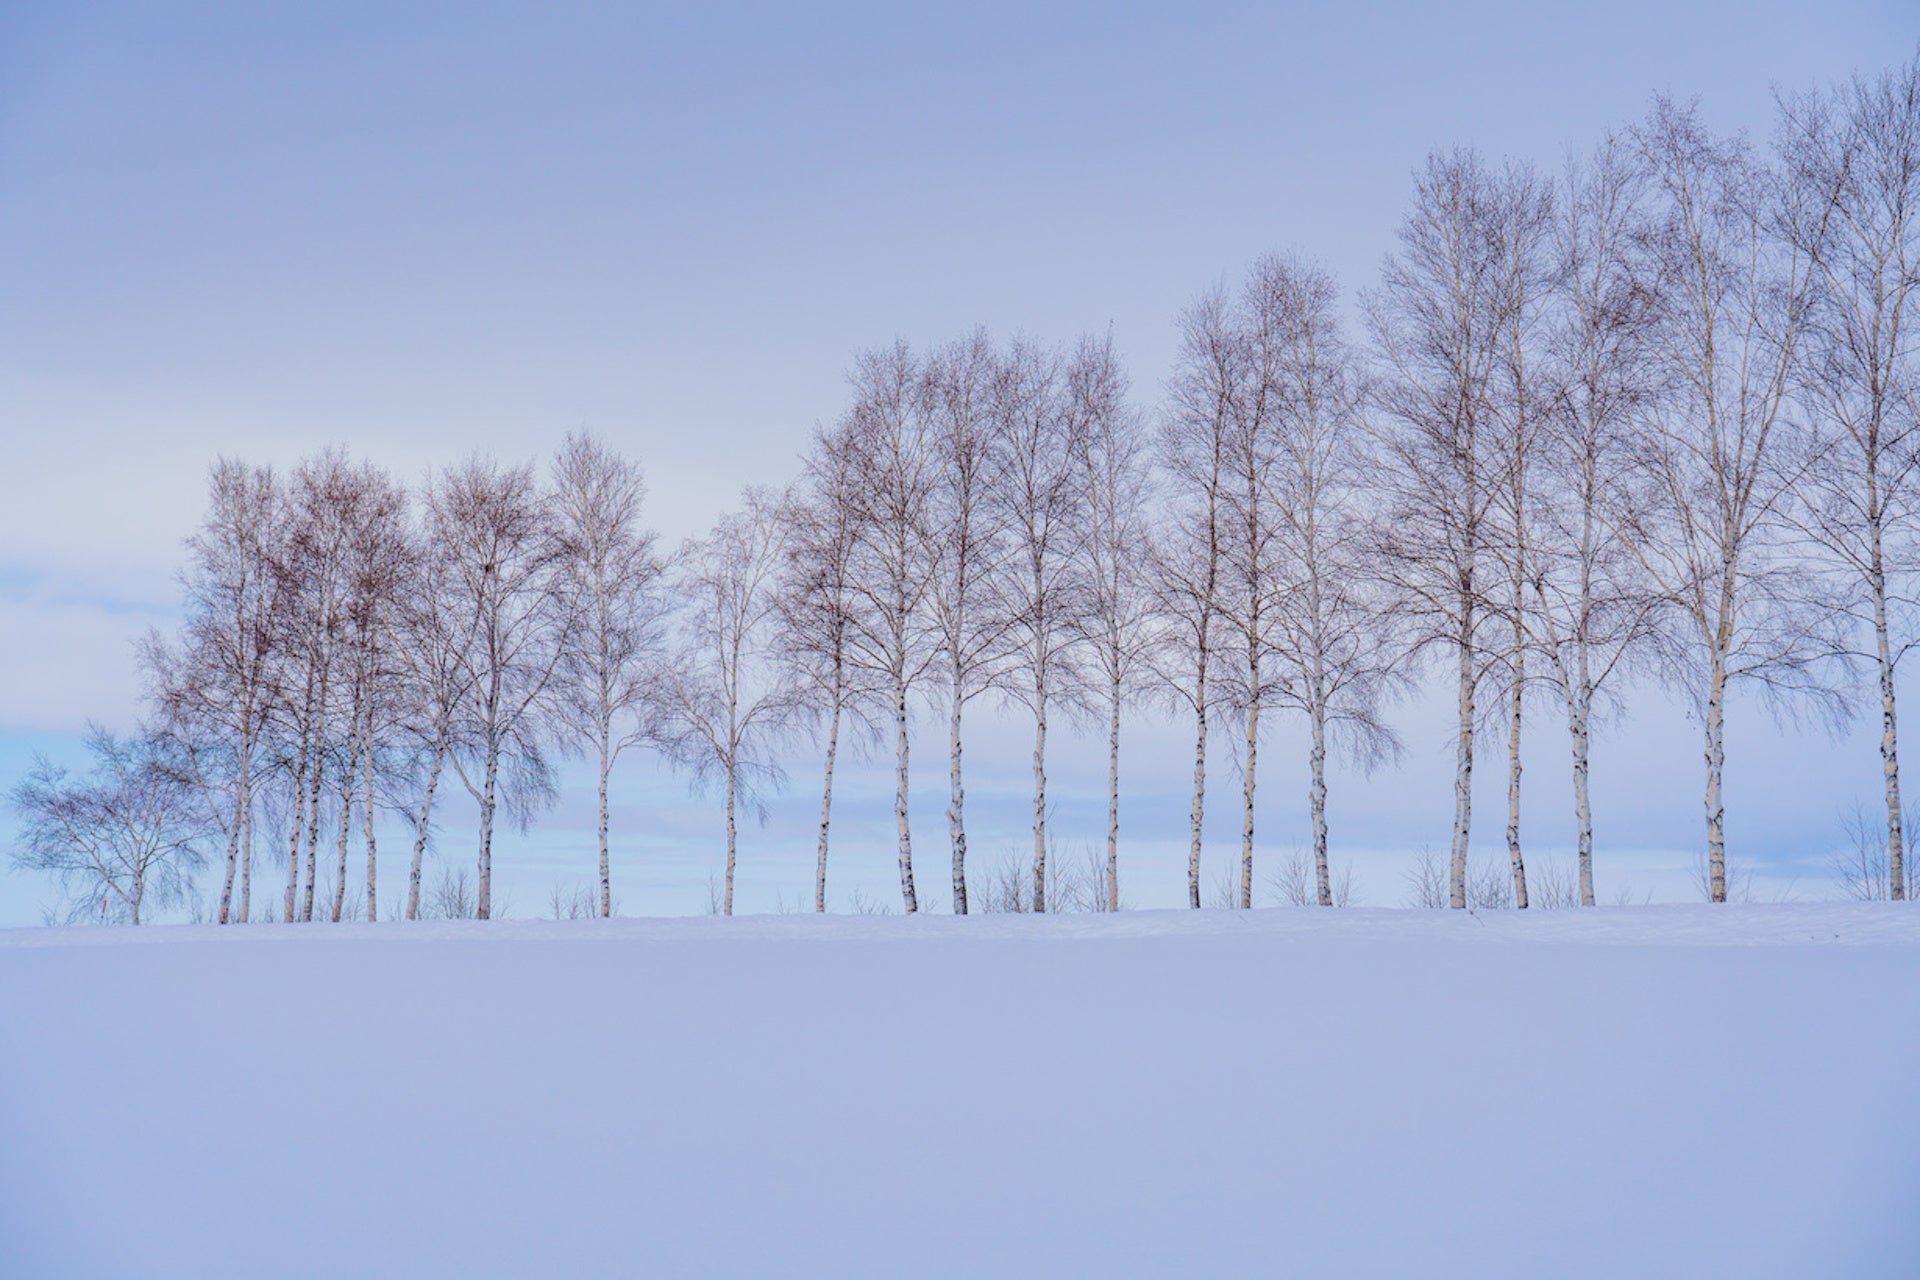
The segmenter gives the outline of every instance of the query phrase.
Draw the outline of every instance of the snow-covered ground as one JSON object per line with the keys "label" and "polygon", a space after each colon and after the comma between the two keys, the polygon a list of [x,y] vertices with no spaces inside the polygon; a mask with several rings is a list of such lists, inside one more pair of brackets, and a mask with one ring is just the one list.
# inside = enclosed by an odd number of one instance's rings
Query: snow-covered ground
{"label": "snow-covered ground", "polygon": [[1282,910],[1052,918],[778,917],[597,922],[0,931],[0,1277],[1111,1275],[1861,1277],[1920,1276],[1920,907],[1881,904],[1646,908],[1528,914]]}

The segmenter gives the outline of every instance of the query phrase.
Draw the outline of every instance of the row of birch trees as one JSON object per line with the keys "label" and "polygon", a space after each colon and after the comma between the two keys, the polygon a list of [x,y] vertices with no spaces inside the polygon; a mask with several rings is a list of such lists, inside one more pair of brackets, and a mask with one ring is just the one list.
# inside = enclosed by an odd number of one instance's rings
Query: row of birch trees
{"label": "row of birch trees", "polygon": [[[1334,754],[1371,768],[1402,749],[1385,712],[1426,673],[1457,693],[1455,795],[1446,896],[1466,907],[1475,758],[1504,746],[1506,843],[1514,905],[1530,902],[1521,827],[1523,735],[1545,714],[1567,736],[1580,902],[1595,903],[1592,736],[1635,690],[1679,689],[1701,728],[1708,896],[1728,897],[1723,785],[1730,694],[1744,685],[1781,715],[1839,722],[1863,687],[1879,694],[1888,893],[1906,893],[1897,725],[1898,665],[1913,642],[1915,353],[1906,310],[1920,284],[1920,64],[1782,102],[1771,147],[1712,133],[1692,106],[1658,99],[1646,119],[1551,172],[1458,150],[1428,158],[1378,282],[1349,305],[1328,273],[1301,255],[1269,256],[1180,315],[1178,360],[1154,409],[1138,408],[1109,337],[1058,346],[973,332],[925,350],[896,342],[854,360],[845,412],[816,431],[790,487],[746,490],[739,508],[669,557],[643,524],[640,469],[588,436],[570,437],[546,472],[473,458],[410,490],[376,467],[331,450],[285,473],[225,460],[213,469],[208,517],[188,545],[185,627],[142,648],[157,711],[153,731],[101,758],[193,790],[222,847],[218,920],[253,918],[258,828],[274,831],[280,919],[343,918],[352,856],[365,858],[364,913],[376,919],[379,817],[396,814],[411,835],[406,917],[420,912],[422,865],[446,790],[460,787],[476,806],[476,915],[490,915],[495,824],[526,821],[554,796],[556,754],[578,754],[597,766],[599,913],[613,912],[610,785],[628,752],[655,754],[723,797],[727,862],[718,907],[732,912],[740,810],[758,814],[806,743],[816,748],[821,788],[813,906],[826,910],[835,771],[850,743],[891,755],[901,904],[918,909],[910,799],[916,728],[945,724],[951,906],[970,910],[964,744],[969,710],[1013,711],[1032,723],[1031,879],[1020,906],[1049,909],[1049,733],[1095,726],[1107,741],[1104,907],[1120,909],[1122,728],[1146,708],[1192,724],[1188,898],[1198,908],[1210,750],[1226,749],[1239,781],[1238,905],[1253,905],[1261,743],[1283,716],[1305,726],[1313,900],[1335,902],[1327,797]],[[76,874],[137,917],[143,881],[58,814],[77,787],[45,766],[17,790],[33,865]]]}
{"label": "row of birch trees", "polygon": [[[281,475],[270,468],[223,460],[212,470],[208,516],[188,544],[184,628],[176,637],[151,636],[141,651],[157,712],[151,754],[207,797],[206,811],[225,846],[216,920],[250,920],[257,910],[253,882],[261,818],[285,840],[281,920],[342,919],[348,896],[351,852],[364,858],[364,914],[378,919],[379,818],[397,814],[411,834],[405,917],[420,913],[423,864],[448,787],[464,789],[477,809],[475,914],[491,914],[493,842],[500,819],[524,823],[553,795],[555,752],[581,752],[598,763],[601,910],[611,910],[608,780],[619,756],[642,740],[662,639],[661,561],[639,517],[644,490],[638,467],[582,435],[561,448],[544,484],[533,469],[476,458],[436,474],[415,494],[378,467],[331,449]],[[332,899],[315,903],[325,859]]]}

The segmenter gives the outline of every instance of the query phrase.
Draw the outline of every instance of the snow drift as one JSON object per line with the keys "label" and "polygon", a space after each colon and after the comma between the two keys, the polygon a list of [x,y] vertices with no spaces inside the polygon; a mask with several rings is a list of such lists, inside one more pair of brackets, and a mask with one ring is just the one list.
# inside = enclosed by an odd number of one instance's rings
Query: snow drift
{"label": "snow drift", "polygon": [[1920,1273],[1920,910],[1896,905],[1610,909],[1540,914],[1293,910],[1062,918],[839,918],[6,931],[0,934],[0,1274],[8,1277],[835,1275],[1911,1276]]}

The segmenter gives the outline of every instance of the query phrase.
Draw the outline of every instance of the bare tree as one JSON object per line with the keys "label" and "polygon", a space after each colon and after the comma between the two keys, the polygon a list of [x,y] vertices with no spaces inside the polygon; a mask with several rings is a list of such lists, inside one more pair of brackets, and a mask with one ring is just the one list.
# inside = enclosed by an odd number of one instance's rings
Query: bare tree
{"label": "bare tree", "polygon": [[282,516],[279,491],[272,471],[223,458],[214,465],[209,478],[209,509],[199,530],[188,541],[189,566],[182,576],[186,617],[183,635],[177,647],[152,634],[142,647],[142,660],[150,675],[151,693],[169,733],[183,744],[194,779],[207,793],[226,839],[226,858],[216,918],[219,923],[249,918],[254,839],[254,785],[265,762],[260,747],[274,699],[272,656],[276,637],[274,560]]}
{"label": "bare tree", "polygon": [[1271,519],[1277,527],[1274,573],[1283,588],[1276,598],[1272,655],[1281,674],[1277,699],[1302,711],[1310,727],[1309,791],[1315,902],[1335,906],[1337,894],[1329,860],[1327,761],[1330,737],[1339,739],[1364,767],[1398,751],[1399,743],[1382,716],[1382,701],[1397,683],[1389,618],[1377,591],[1369,519],[1373,515],[1360,413],[1361,388],[1354,361],[1339,328],[1336,287],[1328,273],[1297,258],[1281,258],[1266,265],[1273,328],[1272,391],[1278,421],[1275,462],[1269,473]]}
{"label": "bare tree", "polygon": [[1147,577],[1148,550],[1147,507],[1150,490],[1148,441],[1142,417],[1126,403],[1126,381],[1108,339],[1105,343],[1084,342],[1068,371],[1068,389],[1083,427],[1076,440],[1086,504],[1087,529],[1082,543],[1087,604],[1078,622],[1106,713],[1108,737],[1107,822],[1104,879],[1106,910],[1119,911],[1119,771],[1123,713],[1137,696],[1145,673],[1152,604]]}
{"label": "bare tree", "polygon": [[1382,572],[1394,590],[1414,653],[1436,647],[1450,650],[1457,665],[1455,808],[1448,879],[1450,906],[1468,906],[1467,880],[1477,699],[1488,661],[1483,638],[1495,548],[1494,505],[1501,499],[1504,474],[1490,397],[1504,351],[1502,326],[1505,190],[1509,184],[1470,151],[1431,157],[1417,179],[1413,206],[1399,230],[1400,250],[1386,260],[1380,290],[1365,297],[1366,310],[1385,371],[1374,396],[1381,416],[1388,499],[1379,530]]}
{"label": "bare tree", "polygon": [[1160,690],[1195,716],[1195,746],[1188,871],[1189,906],[1202,907],[1201,856],[1210,714],[1222,697],[1211,664],[1220,642],[1218,601],[1222,586],[1227,456],[1234,403],[1243,357],[1232,327],[1229,302],[1223,291],[1214,291],[1187,310],[1180,319],[1182,339],[1177,366],[1168,388],[1169,404],[1157,439],[1156,460],[1165,479],[1168,515],[1158,524],[1153,553],[1156,629],[1151,656]]}
{"label": "bare tree", "polygon": [[1498,237],[1491,318],[1498,350],[1488,403],[1501,463],[1500,495],[1494,506],[1498,549],[1506,580],[1496,608],[1505,616],[1508,634],[1502,661],[1507,684],[1508,728],[1508,801],[1506,835],[1514,905],[1522,910],[1530,904],[1521,838],[1522,746],[1525,702],[1531,688],[1526,661],[1533,646],[1534,521],[1538,444],[1555,397],[1541,347],[1553,264],[1549,250],[1553,226],[1552,190],[1525,167],[1509,166],[1500,187],[1491,233]]}
{"label": "bare tree", "polygon": [[1844,817],[1842,823],[1842,844],[1829,855],[1830,867],[1845,896],[1853,901],[1873,901],[1895,899],[1892,857],[1882,841],[1881,822],[1869,817],[1865,807],[1856,804]]}
{"label": "bare tree", "polygon": [[1307,850],[1295,847],[1268,878],[1278,900],[1287,906],[1333,906],[1344,907],[1355,904],[1351,863],[1343,865],[1338,874],[1322,878],[1313,859]]}
{"label": "bare tree", "polygon": [[1012,645],[1003,692],[1034,716],[1033,781],[1033,910],[1046,911],[1047,813],[1046,751],[1050,712],[1061,706],[1078,707],[1084,695],[1080,626],[1087,602],[1080,547],[1087,534],[1086,496],[1073,463],[1087,422],[1066,391],[1056,357],[1029,343],[1015,341],[1003,358],[994,384],[993,411],[1008,454],[1000,493],[1011,544],[998,587],[1010,620]]}
{"label": "bare tree", "polygon": [[859,356],[850,377],[856,399],[841,425],[823,438],[823,449],[845,451],[844,465],[851,477],[858,535],[848,569],[851,600],[848,652],[855,668],[884,688],[895,729],[895,813],[903,908],[909,915],[919,909],[913,874],[909,802],[911,697],[937,661],[937,642],[924,616],[932,579],[931,510],[940,468],[939,453],[919,409],[923,379],[920,363],[904,343]]}
{"label": "bare tree", "polygon": [[572,643],[571,601],[564,587],[565,554],[547,496],[538,489],[531,466],[502,467],[490,459],[474,458],[436,476],[428,491],[429,555],[441,557],[452,602],[452,632],[469,639],[453,656],[464,697],[458,715],[466,724],[448,757],[479,810],[475,903],[478,919],[492,915],[492,845],[498,810],[524,826],[554,791],[545,749],[557,667]]}
{"label": "bare tree", "polygon": [[[351,493],[353,508],[344,519],[347,529],[346,566],[348,586],[344,619],[345,641],[348,651],[350,760],[357,761],[366,866],[365,907],[369,921],[377,919],[377,783],[383,751],[391,746],[394,726],[400,714],[403,661],[398,653],[397,604],[416,544],[408,524],[407,492],[382,470],[364,463],[354,475]],[[345,915],[348,843],[355,778],[351,764],[343,778],[338,849],[332,916],[337,923]]]}
{"label": "bare tree", "polygon": [[432,838],[436,801],[446,764],[456,750],[469,746],[461,737],[470,727],[462,715],[470,694],[470,667],[464,658],[472,649],[481,620],[479,612],[461,607],[457,565],[416,533],[416,548],[408,563],[408,578],[397,595],[402,669],[398,715],[400,747],[395,783],[405,794],[400,805],[414,831],[404,918],[414,920],[421,914],[423,858]]}
{"label": "bare tree", "polygon": [[1877,671],[1881,710],[1881,752],[1890,896],[1905,898],[1904,829],[1898,760],[1897,671],[1916,638],[1912,573],[1916,547],[1915,473],[1920,461],[1920,401],[1916,400],[1914,339],[1908,311],[1920,284],[1920,57],[1896,70],[1783,104],[1783,148],[1788,174],[1808,215],[1796,224],[1800,249],[1813,266],[1805,340],[1800,345],[1800,379],[1811,420],[1803,481],[1802,526],[1819,545],[1843,582],[1838,595],[1853,627],[1872,632],[1870,659]]}
{"label": "bare tree", "polygon": [[1556,314],[1551,331],[1557,397],[1544,427],[1534,519],[1529,520],[1529,573],[1537,640],[1564,705],[1571,749],[1580,904],[1595,906],[1592,815],[1589,792],[1591,736],[1605,697],[1650,636],[1656,601],[1625,537],[1635,522],[1636,483],[1632,472],[1639,433],[1659,389],[1651,340],[1658,296],[1638,257],[1645,178],[1620,141],[1609,137],[1584,164],[1569,164],[1556,214]]}
{"label": "bare tree", "polygon": [[1451,906],[1452,878],[1450,866],[1429,847],[1423,847],[1415,858],[1412,866],[1403,871],[1402,877],[1408,888],[1407,906],[1420,909],[1441,909]]}
{"label": "bare tree", "polygon": [[1007,557],[1006,507],[992,499],[1005,478],[1006,452],[993,406],[997,359],[986,333],[980,330],[932,355],[925,370],[922,409],[938,465],[928,509],[930,568],[927,597],[931,625],[938,642],[949,720],[949,830],[951,846],[953,910],[958,914],[968,913],[963,764],[963,715],[969,702],[994,684],[1005,663],[1011,618],[993,588]]}
{"label": "bare tree", "polygon": [[853,661],[852,636],[858,599],[851,579],[861,538],[854,458],[823,435],[807,461],[803,493],[792,497],[783,508],[785,559],[776,600],[779,633],[776,648],[794,698],[796,711],[824,724],[824,758],[820,825],[816,852],[814,911],[825,913],[829,841],[836,763],[846,721],[871,735],[878,702],[884,694],[872,671]]}
{"label": "bare tree", "polygon": [[553,502],[563,556],[562,589],[569,593],[577,628],[562,656],[561,695],[556,702],[560,724],[593,752],[597,766],[599,885],[600,915],[612,915],[609,835],[609,777],[622,752],[647,739],[653,727],[665,611],[659,588],[663,566],[654,549],[655,535],[639,523],[646,489],[639,466],[584,434],[576,432],[563,443],[553,463]]}
{"label": "bare tree", "polygon": [[1839,647],[1822,633],[1832,616],[1812,603],[1814,584],[1781,518],[1792,478],[1783,449],[1794,356],[1806,313],[1806,262],[1780,232],[1799,217],[1787,190],[1740,143],[1710,137],[1693,110],[1662,99],[1635,137],[1655,191],[1649,243],[1666,301],[1654,339],[1674,390],[1659,405],[1641,463],[1652,501],[1633,529],[1635,552],[1679,618],[1667,654],[1671,674],[1693,699],[1704,728],[1708,897],[1718,903],[1727,900],[1723,789],[1726,691],[1733,682],[1750,682],[1776,701],[1807,695],[1819,710],[1838,715],[1842,705],[1821,678],[1820,658]]}
{"label": "bare tree", "polygon": [[1291,585],[1282,575],[1281,548],[1283,524],[1277,505],[1277,479],[1286,427],[1279,390],[1280,366],[1288,322],[1286,288],[1279,259],[1267,257],[1254,264],[1231,322],[1240,354],[1235,367],[1239,377],[1229,390],[1223,501],[1222,579],[1214,603],[1236,662],[1222,669],[1222,693],[1242,722],[1242,829],[1238,905],[1245,910],[1253,905],[1257,771],[1264,712],[1284,696],[1284,672],[1272,659],[1279,640],[1280,605]]}
{"label": "bare tree", "polygon": [[38,756],[33,769],[10,793],[21,828],[12,861],[18,869],[55,874],[72,905],[71,919],[91,918],[97,901],[100,920],[124,920],[138,926],[152,906],[178,901],[187,890],[189,874],[205,861],[201,848],[211,817],[183,772],[166,737],[146,730],[124,739],[91,725],[85,743],[93,764],[84,778],[71,780],[67,771]]}
{"label": "bare tree", "polygon": [[778,576],[783,560],[781,499],[765,490],[748,488],[740,511],[721,518],[709,536],[684,548],[675,569],[676,594],[688,603],[679,648],[663,679],[664,723],[661,732],[669,758],[690,771],[696,787],[720,777],[724,790],[728,845],[722,913],[732,915],[735,881],[738,804],[745,803],[764,820],[763,790],[780,785],[785,778],[772,752],[794,702],[792,690],[781,682],[770,649],[776,637]]}
{"label": "bare tree", "polygon": [[346,773],[348,781],[334,778],[335,788],[350,794],[353,765],[348,756],[358,737],[343,717],[343,685],[350,685],[350,546],[359,512],[360,475],[343,450],[331,448],[301,462],[292,473],[288,494],[287,534],[276,562],[276,614],[281,636],[275,646],[283,692],[275,711],[292,743],[282,748],[281,761],[294,792],[289,838],[288,878],[284,907],[285,920],[312,920],[316,889],[319,839],[327,782],[333,773]]}
{"label": "bare tree", "polygon": [[284,918],[312,920],[318,883],[318,846],[324,803],[334,804],[336,864],[330,881],[333,919],[340,919],[346,902],[346,867],[356,795],[363,819],[371,882],[378,877],[375,811],[380,752],[388,745],[399,676],[393,610],[411,548],[404,491],[372,463],[351,463],[343,451],[330,449],[301,462],[290,477],[280,535],[267,542],[273,574],[272,630],[268,666],[274,697],[268,704],[269,756],[289,788],[288,878]]}

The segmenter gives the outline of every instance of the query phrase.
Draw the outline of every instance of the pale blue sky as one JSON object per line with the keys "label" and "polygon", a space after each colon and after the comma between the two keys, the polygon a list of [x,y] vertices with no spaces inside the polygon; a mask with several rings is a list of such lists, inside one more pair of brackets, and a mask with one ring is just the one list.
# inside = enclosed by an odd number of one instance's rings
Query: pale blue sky
{"label": "pale blue sky", "polygon": [[[1410,172],[1430,149],[1464,144],[1549,165],[1641,113],[1653,91],[1700,96],[1712,123],[1767,134],[1773,94],[1901,60],[1920,37],[1913,3],[1595,5],[780,6],[643,10],[576,6],[11,5],[0,10],[0,784],[9,784],[35,746],[66,753],[86,717],[124,724],[136,713],[128,640],[171,610],[179,542],[198,515],[204,467],[219,452],[283,463],[333,441],[415,476],[474,447],[531,457],[585,426],[644,459],[668,540],[696,531],[746,483],[785,480],[812,424],[837,412],[848,355],[896,336],[934,342],[978,323],[1055,340],[1110,326],[1144,403],[1158,395],[1180,306],[1266,249],[1302,248],[1327,262],[1350,291],[1369,283],[1401,212]],[[1872,793],[1872,744],[1777,735],[1752,710],[1731,755],[1735,847],[1785,880],[1832,834],[1838,809]],[[1600,746],[1601,832],[1646,887],[1684,894],[1673,868],[1699,841],[1694,731],[1650,693],[1634,723]],[[1369,782],[1336,781],[1335,816],[1387,903],[1400,897],[1389,852],[1445,841],[1447,747],[1438,716],[1409,708],[1410,762]],[[627,771],[632,818],[662,832],[631,853],[628,910],[693,910],[704,902],[706,815],[642,762]],[[1176,901],[1184,810],[1178,726],[1140,735],[1130,834],[1140,836],[1136,901]],[[801,892],[813,762],[803,753],[773,829],[748,833],[743,900],[756,907]],[[1024,730],[982,724],[975,789],[988,857],[1020,841]],[[589,829],[563,808],[523,847],[522,913],[556,881],[585,878]],[[864,805],[856,778],[844,810],[848,870],[879,896],[891,895],[880,804]],[[1561,742],[1543,712],[1534,771],[1538,844],[1563,845]],[[1281,732],[1264,781],[1277,845],[1299,839],[1295,745]],[[925,882],[942,882],[938,751],[923,755]],[[1096,836],[1066,792],[1098,793],[1096,749],[1062,750],[1063,821]],[[0,923],[32,920],[43,886],[0,870]],[[1497,787],[1487,793],[1483,834],[1498,840]]]}

